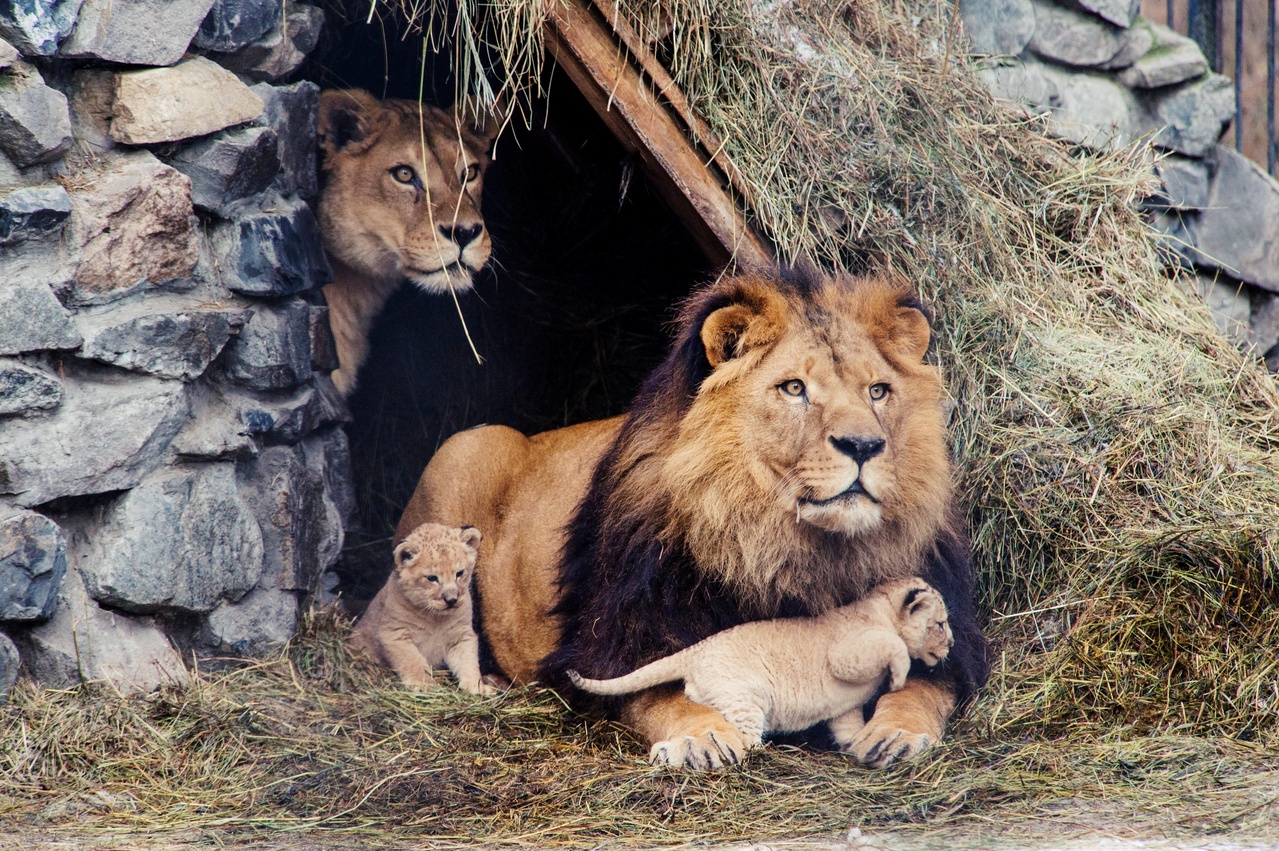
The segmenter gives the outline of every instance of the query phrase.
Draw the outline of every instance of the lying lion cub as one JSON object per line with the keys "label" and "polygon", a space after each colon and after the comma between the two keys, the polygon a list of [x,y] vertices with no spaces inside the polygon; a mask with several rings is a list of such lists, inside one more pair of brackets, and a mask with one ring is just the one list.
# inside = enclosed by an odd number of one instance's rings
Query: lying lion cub
{"label": "lying lion cub", "polygon": [[[859,601],[815,617],[750,622],[717,633],[685,649],[615,679],[589,680],[570,670],[567,676],[581,689],[599,695],[624,695],[683,678],[688,699],[714,708],[741,730],[749,748],[759,746],[766,731],[800,731],[826,719],[842,749],[864,725],[863,708],[887,677],[890,692],[902,688],[913,657],[934,666],[948,655],[953,639],[943,598],[933,587],[918,577],[884,582]],[[659,742],[650,757],[657,762],[666,762]]]}
{"label": "lying lion cub", "polygon": [[472,526],[450,527],[427,522],[414,529],[394,550],[395,569],[354,629],[348,644],[352,650],[366,652],[380,663],[391,667],[406,685],[423,688],[434,684],[434,667],[444,665],[454,674],[462,690],[478,694],[493,694],[495,689],[481,681],[478,640],[473,628],[470,583],[482,534]]}

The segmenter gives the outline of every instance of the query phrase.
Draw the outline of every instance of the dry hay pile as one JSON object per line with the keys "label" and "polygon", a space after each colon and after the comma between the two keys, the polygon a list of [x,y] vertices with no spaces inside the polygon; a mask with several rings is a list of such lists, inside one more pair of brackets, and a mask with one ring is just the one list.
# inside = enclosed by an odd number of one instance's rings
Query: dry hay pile
{"label": "dry hay pile", "polygon": [[[1187,830],[1247,829],[1272,823],[1279,777],[1258,773],[1279,747],[1275,650],[1279,643],[1275,515],[1279,499],[1274,380],[1216,334],[1206,310],[1160,271],[1156,246],[1133,207],[1149,186],[1143,150],[1097,155],[1071,149],[994,104],[948,40],[949,8],[863,3],[663,0],[659,7],[631,9],[637,30],[654,31],[673,15],[676,37],[661,46],[671,70],[746,177],[755,221],[790,256],[815,257],[830,265],[890,265],[916,280],[938,309],[940,357],[957,403],[953,430],[999,664],[990,686],[947,742],[913,766],[867,773],[841,757],[772,748],[723,775],[689,777],[644,767],[639,745],[611,725],[566,715],[553,696],[533,691],[480,702],[447,690],[416,697],[351,664],[337,643],[341,625],[314,627],[279,660],[209,678],[182,692],[122,700],[87,689],[65,695],[16,690],[0,731],[0,818],[47,824],[343,829],[388,840],[422,835],[584,845],[619,837],[668,842],[839,833],[851,823],[944,825],[953,820],[1077,819],[1101,809],[1134,824],[1168,806]],[[473,70],[486,50],[501,56],[510,88],[536,90],[542,58],[535,46],[545,0],[494,0],[480,9],[463,2],[457,41],[464,82],[487,97]]]}

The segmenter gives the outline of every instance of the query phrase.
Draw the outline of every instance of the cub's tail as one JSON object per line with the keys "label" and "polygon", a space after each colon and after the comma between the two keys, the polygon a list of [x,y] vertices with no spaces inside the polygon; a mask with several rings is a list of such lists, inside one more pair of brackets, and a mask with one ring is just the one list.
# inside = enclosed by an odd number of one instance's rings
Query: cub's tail
{"label": "cub's tail", "polygon": [[583,677],[575,670],[567,670],[567,675],[576,687],[592,694],[608,696],[625,695],[684,678],[683,651],[670,656],[659,659],[623,676],[610,679],[591,679]]}

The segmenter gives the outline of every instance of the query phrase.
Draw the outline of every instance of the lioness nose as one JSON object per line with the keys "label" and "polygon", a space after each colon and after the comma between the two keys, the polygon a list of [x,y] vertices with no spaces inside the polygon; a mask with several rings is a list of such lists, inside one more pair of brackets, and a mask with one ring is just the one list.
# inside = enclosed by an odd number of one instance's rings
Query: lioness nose
{"label": "lioness nose", "polygon": [[457,244],[459,248],[463,248],[476,239],[483,230],[483,226],[480,222],[467,225],[442,225],[438,228],[444,236]]}
{"label": "lioness nose", "polygon": [[885,443],[884,439],[876,437],[850,436],[836,437],[832,436],[829,441],[837,450],[853,459],[860,465],[882,452]]}

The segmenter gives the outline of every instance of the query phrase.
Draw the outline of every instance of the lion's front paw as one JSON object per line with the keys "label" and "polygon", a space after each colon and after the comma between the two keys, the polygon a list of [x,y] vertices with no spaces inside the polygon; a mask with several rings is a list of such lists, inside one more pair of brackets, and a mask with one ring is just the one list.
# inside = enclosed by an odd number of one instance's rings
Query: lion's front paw
{"label": "lion's front paw", "polygon": [[673,738],[655,743],[650,750],[650,763],[657,765],[667,765],[685,767],[697,770],[709,770],[722,768],[739,762],[747,750],[746,742],[739,733],[722,730],[711,730],[701,734]]}
{"label": "lion's front paw", "polygon": [[431,673],[410,673],[401,675],[401,681],[404,686],[410,689],[418,691],[425,691],[429,690],[436,685],[436,681],[434,677]]}
{"label": "lion's front paw", "polygon": [[873,718],[840,749],[844,752],[850,754],[861,764],[874,768],[884,768],[896,762],[912,759],[934,744],[934,739],[930,734],[912,732],[890,723],[877,723]]}

